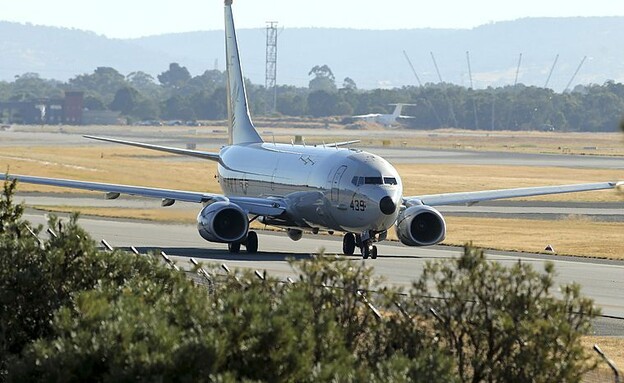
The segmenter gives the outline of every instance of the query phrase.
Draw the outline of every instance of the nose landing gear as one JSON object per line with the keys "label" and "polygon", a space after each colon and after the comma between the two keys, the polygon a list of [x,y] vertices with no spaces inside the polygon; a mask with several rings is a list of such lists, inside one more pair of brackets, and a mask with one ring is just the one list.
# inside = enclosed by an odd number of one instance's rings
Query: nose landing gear
{"label": "nose landing gear", "polygon": [[356,235],[352,233],[346,233],[343,238],[343,253],[346,255],[353,255],[355,251],[356,245],[360,248],[363,260],[368,258],[375,259],[377,258],[377,248],[374,244],[374,239],[375,237],[366,232],[361,235]]}
{"label": "nose landing gear", "polygon": [[370,257],[372,259],[376,259],[377,257],[377,247],[375,246],[371,240],[364,242],[361,248],[362,255],[363,259],[366,259]]}

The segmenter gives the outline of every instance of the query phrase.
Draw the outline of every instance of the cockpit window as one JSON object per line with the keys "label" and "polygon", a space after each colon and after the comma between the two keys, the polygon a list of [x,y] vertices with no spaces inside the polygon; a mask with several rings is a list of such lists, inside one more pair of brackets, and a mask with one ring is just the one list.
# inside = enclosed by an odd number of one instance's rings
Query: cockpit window
{"label": "cockpit window", "polygon": [[391,185],[397,185],[397,181],[395,177],[384,177],[384,184]]}
{"label": "cockpit window", "polygon": [[397,185],[397,179],[394,177],[362,177],[354,176],[351,181],[354,186],[360,186],[365,184],[376,185],[386,184],[387,185]]}
{"label": "cockpit window", "polygon": [[365,184],[374,184],[376,185],[383,184],[383,182],[382,177],[365,177]]}

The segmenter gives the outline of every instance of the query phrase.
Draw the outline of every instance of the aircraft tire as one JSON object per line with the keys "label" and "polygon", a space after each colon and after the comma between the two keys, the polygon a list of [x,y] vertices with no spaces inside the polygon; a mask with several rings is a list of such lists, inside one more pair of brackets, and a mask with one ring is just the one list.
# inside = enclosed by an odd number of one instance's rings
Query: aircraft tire
{"label": "aircraft tire", "polygon": [[363,259],[368,259],[370,256],[371,255],[373,246],[372,245],[370,242],[365,242],[361,249]]}
{"label": "aircraft tire", "polygon": [[228,243],[228,251],[231,253],[239,253],[240,251],[241,244],[238,242],[231,242],[233,243]]}
{"label": "aircraft tire", "polygon": [[371,259],[376,259],[377,257],[377,248],[374,244],[371,249]]}
{"label": "aircraft tire", "polygon": [[258,238],[257,233],[253,231],[249,231],[247,237],[245,246],[246,246],[247,253],[253,254],[257,253],[258,249]]}
{"label": "aircraft tire", "polygon": [[343,238],[343,251],[344,255],[352,255],[354,254],[356,245],[355,236],[353,233],[346,233]]}

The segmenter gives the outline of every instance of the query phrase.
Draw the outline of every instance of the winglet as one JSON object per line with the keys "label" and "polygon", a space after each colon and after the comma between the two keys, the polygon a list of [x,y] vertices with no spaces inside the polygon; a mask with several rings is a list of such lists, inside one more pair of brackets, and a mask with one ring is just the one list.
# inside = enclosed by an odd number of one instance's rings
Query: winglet
{"label": "winglet", "polygon": [[258,143],[263,141],[255,129],[250,117],[243,75],[241,65],[231,5],[233,0],[225,0],[225,32],[226,54],[227,88],[228,97],[227,101],[228,113],[229,143],[231,145],[250,143]]}

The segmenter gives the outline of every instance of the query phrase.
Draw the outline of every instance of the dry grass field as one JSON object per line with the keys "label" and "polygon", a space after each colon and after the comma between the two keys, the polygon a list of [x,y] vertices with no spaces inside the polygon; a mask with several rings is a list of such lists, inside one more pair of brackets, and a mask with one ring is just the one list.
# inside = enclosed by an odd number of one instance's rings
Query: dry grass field
{"label": "dry grass field", "polygon": [[[44,147],[3,147],[0,156],[0,167],[16,174],[28,174],[102,182],[132,184],[156,187],[211,192],[219,192],[219,186],[214,178],[216,171],[216,163],[209,161],[190,160],[169,154],[112,145],[97,147],[70,147],[62,148]],[[612,170],[517,166],[492,166],[432,164],[399,164],[395,166],[403,179],[405,195],[418,195],[449,192],[546,185],[617,180],[624,178],[622,171]],[[597,202],[615,202],[624,200],[621,194],[603,191],[532,198],[543,200]],[[57,188],[23,184],[19,190],[32,191],[62,192]],[[71,189],[63,189],[63,193],[79,192]]]}
{"label": "dry grass field", "polygon": [[[624,156],[624,136],[619,133],[553,132],[527,131],[477,131],[454,129],[420,130],[396,129],[386,129],[376,124],[362,124],[361,130],[351,130],[335,119],[283,118],[257,118],[253,120],[259,132],[268,143],[272,141],[288,143],[297,135],[302,136],[308,144],[319,144],[360,139],[358,146],[416,147],[421,148],[509,152],[590,155]],[[31,126],[13,127],[16,132],[58,132],[80,134],[96,134],[113,136],[125,133],[129,130],[150,135],[172,136],[199,141],[203,139],[220,139],[225,142],[227,137],[225,121],[219,121],[201,127],[167,126],[130,127],[126,126],[45,126],[35,127]]]}
{"label": "dry grass field", "polygon": [[[10,146],[10,140],[0,150],[0,167],[16,174],[26,174],[104,182],[208,192],[221,192],[215,177],[216,163],[117,145],[79,146]],[[597,257],[624,258],[624,224],[596,222],[580,219],[568,219],[551,221],[448,217],[448,234],[446,243],[460,245],[470,240],[486,248],[540,252],[548,244],[553,245],[559,254],[567,254]],[[418,195],[449,192],[615,180],[624,179],[624,174],[617,170],[585,169],[522,166],[430,164],[397,164],[397,168],[403,179],[405,195]],[[567,134],[533,132],[529,133],[516,133],[518,142],[534,142],[524,149],[540,150],[555,143],[564,141],[577,146],[588,145],[619,147],[624,151],[624,147],[618,135],[575,133]],[[83,214],[180,222],[193,222],[196,214],[174,209],[127,209],[81,208]],[[435,138],[444,134],[446,138],[440,141],[448,142],[448,135],[456,135],[467,143],[482,143],[484,148],[492,149],[496,142],[503,142],[509,133],[481,133],[459,131],[416,134],[412,139],[434,144]],[[587,202],[624,202],[624,196],[613,191],[595,192],[533,197],[538,200]],[[21,184],[18,190],[49,192],[65,194],[85,191]],[[77,210],[73,207],[44,207],[58,211]],[[178,127],[162,127],[164,134],[173,134]],[[124,127],[107,128],[107,134],[113,135]],[[41,127],[42,131],[58,131],[59,127]],[[394,136],[396,131],[374,131]],[[62,127],[68,130],[86,129],[82,127]],[[213,127],[202,127],[207,132],[214,131]],[[183,131],[190,135],[188,128]],[[196,130],[198,135],[204,131]]]}
{"label": "dry grass field", "polygon": [[[594,344],[597,344],[602,350],[615,364],[623,372],[624,364],[624,338],[620,337],[607,337],[587,336],[582,339],[582,343],[587,351],[591,355],[596,355],[592,348]],[[600,369],[604,370],[610,373],[611,371],[607,365],[604,363],[600,365]]]}
{"label": "dry grass field", "polygon": [[446,217],[448,233],[444,244],[461,245],[471,241],[478,246],[486,248],[510,250],[537,253],[550,253],[543,251],[547,245],[551,245],[558,255],[571,255],[601,258],[624,259],[624,223],[594,222],[582,217],[572,217],[561,220],[540,220],[458,217]]}

